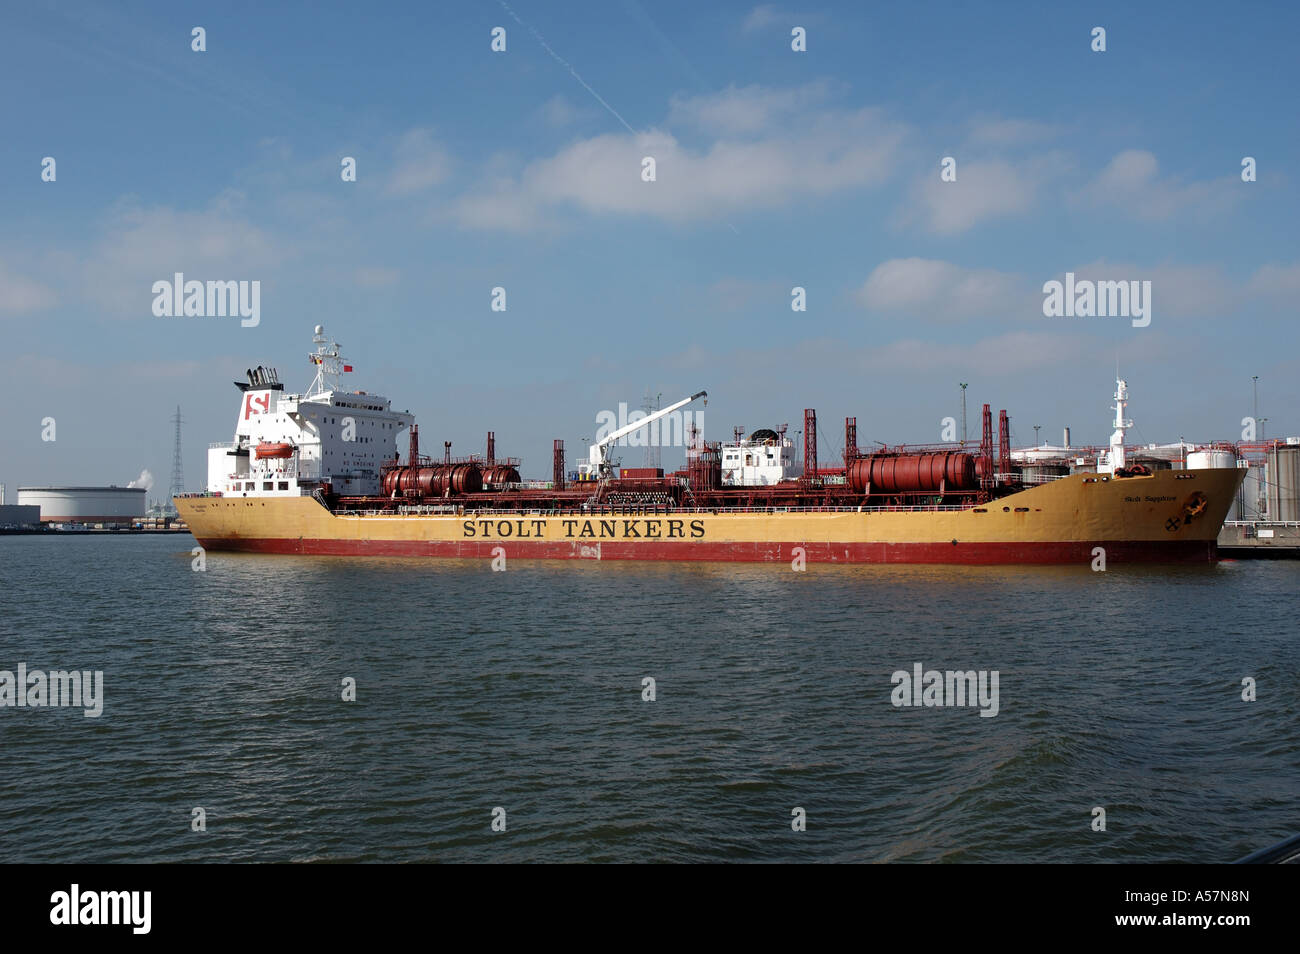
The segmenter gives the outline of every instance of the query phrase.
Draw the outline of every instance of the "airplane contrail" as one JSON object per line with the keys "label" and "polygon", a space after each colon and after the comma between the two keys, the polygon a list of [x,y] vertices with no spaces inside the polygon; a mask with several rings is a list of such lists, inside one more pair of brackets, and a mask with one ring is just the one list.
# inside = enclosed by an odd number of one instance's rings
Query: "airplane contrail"
{"label": "airplane contrail", "polygon": [[509,6],[502,0],[498,0],[503,9],[522,27],[528,30],[552,58],[563,67],[612,115],[633,135],[637,135],[637,131],[626,122],[620,114],[587,83],[583,79],[571,65],[554,51],[537,30],[525,24]]}

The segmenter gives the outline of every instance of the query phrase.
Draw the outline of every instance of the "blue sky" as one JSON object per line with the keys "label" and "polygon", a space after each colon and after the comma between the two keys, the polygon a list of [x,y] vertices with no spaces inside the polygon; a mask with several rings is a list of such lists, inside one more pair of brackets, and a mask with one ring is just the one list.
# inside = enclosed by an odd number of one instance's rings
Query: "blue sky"
{"label": "blue sky", "polygon": [[[147,467],[166,489],[174,405],[186,415],[186,483],[202,485],[206,444],[231,438],[237,398],[229,382],[247,365],[274,364],[291,389],[307,385],[310,326],[324,323],[358,368],[351,381],[415,412],[428,447],[452,439],[455,453],[481,452],[486,429],[535,476],[547,475],[553,437],[578,457],[600,410],[709,389],[705,437],[790,422],[814,406],[832,443],[856,413],[862,442],[938,441],[941,417],[960,414],[958,381],[967,381],[972,433],[979,403],[1008,408],[1018,445],[1071,425],[1076,442],[1105,442],[1116,359],[1130,383],[1138,441],[1237,439],[1256,375],[1269,436],[1300,433],[1294,367],[1300,258],[1296,245],[1296,8],[1288,4],[852,4],[544,3],[520,1],[436,4],[29,3],[6,8],[0,42],[4,135],[0,137],[0,331],[8,367],[0,391],[0,482],[125,483]],[[1041,285],[1064,274],[1153,282],[1153,322],[1143,329],[1116,318],[1045,319]],[[155,318],[151,285],[179,270],[189,278],[261,281],[262,323],[251,329],[230,318]],[[939,182],[941,157],[957,159],[957,182]],[[340,181],[341,157],[357,158],[358,182]],[[642,156],[656,156],[657,181],[640,181]],[[1241,157],[1257,159],[1258,181],[1241,182]],[[794,285],[807,289],[808,311],[790,311]],[[791,27],[807,30],[807,52],[790,50]],[[490,310],[492,287],[507,289],[507,312]],[[1092,27],[1107,29],[1107,52],[1091,51]],[[42,157],[57,159],[57,181],[41,182]],[[506,52],[489,49],[494,26],[507,28]],[[192,27],[205,27],[207,52],[191,51]],[[44,417],[56,418],[57,441],[40,441]]]}

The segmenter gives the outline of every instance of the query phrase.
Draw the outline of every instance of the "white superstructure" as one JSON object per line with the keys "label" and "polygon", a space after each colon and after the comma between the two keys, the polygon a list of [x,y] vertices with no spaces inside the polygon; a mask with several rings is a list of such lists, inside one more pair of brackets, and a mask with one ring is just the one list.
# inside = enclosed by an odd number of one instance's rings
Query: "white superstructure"
{"label": "white superstructure", "polygon": [[248,383],[236,382],[242,396],[233,442],[209,446],[207,491],[228,496],[295,496],[328,486],[331,492],[344,496],[380,494],[381,462],[396,458],[398,433],[414,422],[413,414],[393,411],[387,398],[363,391],[346,391],[339,386],[339,375],[353,369],[341,359],[337,343],[325,336],[322,326],[317,325],[309,359],[316,367],[316,375],[306,394],[286,394],[275,370],[261,367],[247,371]]}
{"label": "white superstructure", "polygon": [[722,486],[770,486],[785,480],[802,476],[802,467],[795,461],[793,441],[785,437],[783,427],[780,434],[767,428],[756,431],[747,439],[721,445]]}
{"label": "white superstructure", "polygon": [[1133,421],[1125,417],[1125,412],[1128,402],[1128,391],[1126,381],[1117,378],[1116,382],[1114,431],[1111,437],[1109,452],[1100,455],[1097,466],[1097,473],[1112,474],[1125,467],[1126,460],[1124,443],[1127,429],[1133,428]]}

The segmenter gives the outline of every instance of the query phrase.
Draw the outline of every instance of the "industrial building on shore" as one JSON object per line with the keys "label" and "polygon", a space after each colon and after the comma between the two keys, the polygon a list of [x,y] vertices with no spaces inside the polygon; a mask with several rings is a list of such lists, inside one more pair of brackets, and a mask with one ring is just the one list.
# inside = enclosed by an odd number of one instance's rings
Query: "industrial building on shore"
{"label": "industrial building on shore", "polygon": [[30,533],[43,531],[69,533],[161,531],[186,532],[185,523],[164,512],[160,504],[146,511],[146,487],[35,486],[18,488],[18,504],[7,503],[4,484],[0,484],[0,533]]}
{"label": "industrial building on shore", "polygon": [[130,526],[145,517],[146,489],[142,487],[47,486],[47,487],[18,487],[18,506],[39,507],[40,523],[47,524]]}
{"label": "industrial building on shore", "polygon": [[1248,468],[1236,502],[1219,536],[1219,546],[1223,556],[1300,557],[1300,437],[1285,440],[1242,446],[1243,458],[1240,464]]}
{"label": "industrial building on shore", "polygon": [[8,504],[6,497],[6,489],[4,484],[0,482],[0,531],[7,532],[24,532],[39,528],[40,524],[40,506],[18,505]]}

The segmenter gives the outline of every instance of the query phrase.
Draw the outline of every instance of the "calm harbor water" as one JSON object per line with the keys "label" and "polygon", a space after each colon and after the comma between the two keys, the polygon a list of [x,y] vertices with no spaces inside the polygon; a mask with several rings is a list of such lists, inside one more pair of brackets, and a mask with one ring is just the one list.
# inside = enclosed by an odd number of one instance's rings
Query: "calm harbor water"
{"label": "calm harbor water", "polygon": [[[0,670],[103,670],[103,715],[87,719],[80,708],[0,708],[0,857],[7,861],[879,861],[1210,862],[1231,860],[1300,830],[1300,630],[1294,618],[1300,563],[1231,561],[1204,568],[1002,568],[773,566],[524,562],[491,573],[488,562],[269,557],[208,553],[205,572],[191,570],[191,537],[0,537]],[[978,707],[895,707],[891,673],[923,668],[999,671],[998,715],[981,718]],[[1258,701],[1241,700],[1245,676],[1257,680]],[[1093,807],[1106,808],[1106,832],[1092,831]],[[806,810],[807,831],[791,831],[793,808]],[[207,831],[191,831],[193,808],[205,809]],[[343,679],[356,679],[356,702],[341,700]],[[506,831],[492,832],[493,808],[505,808]],[[655,679],[655,701],[643,701],[643,678]]]}

